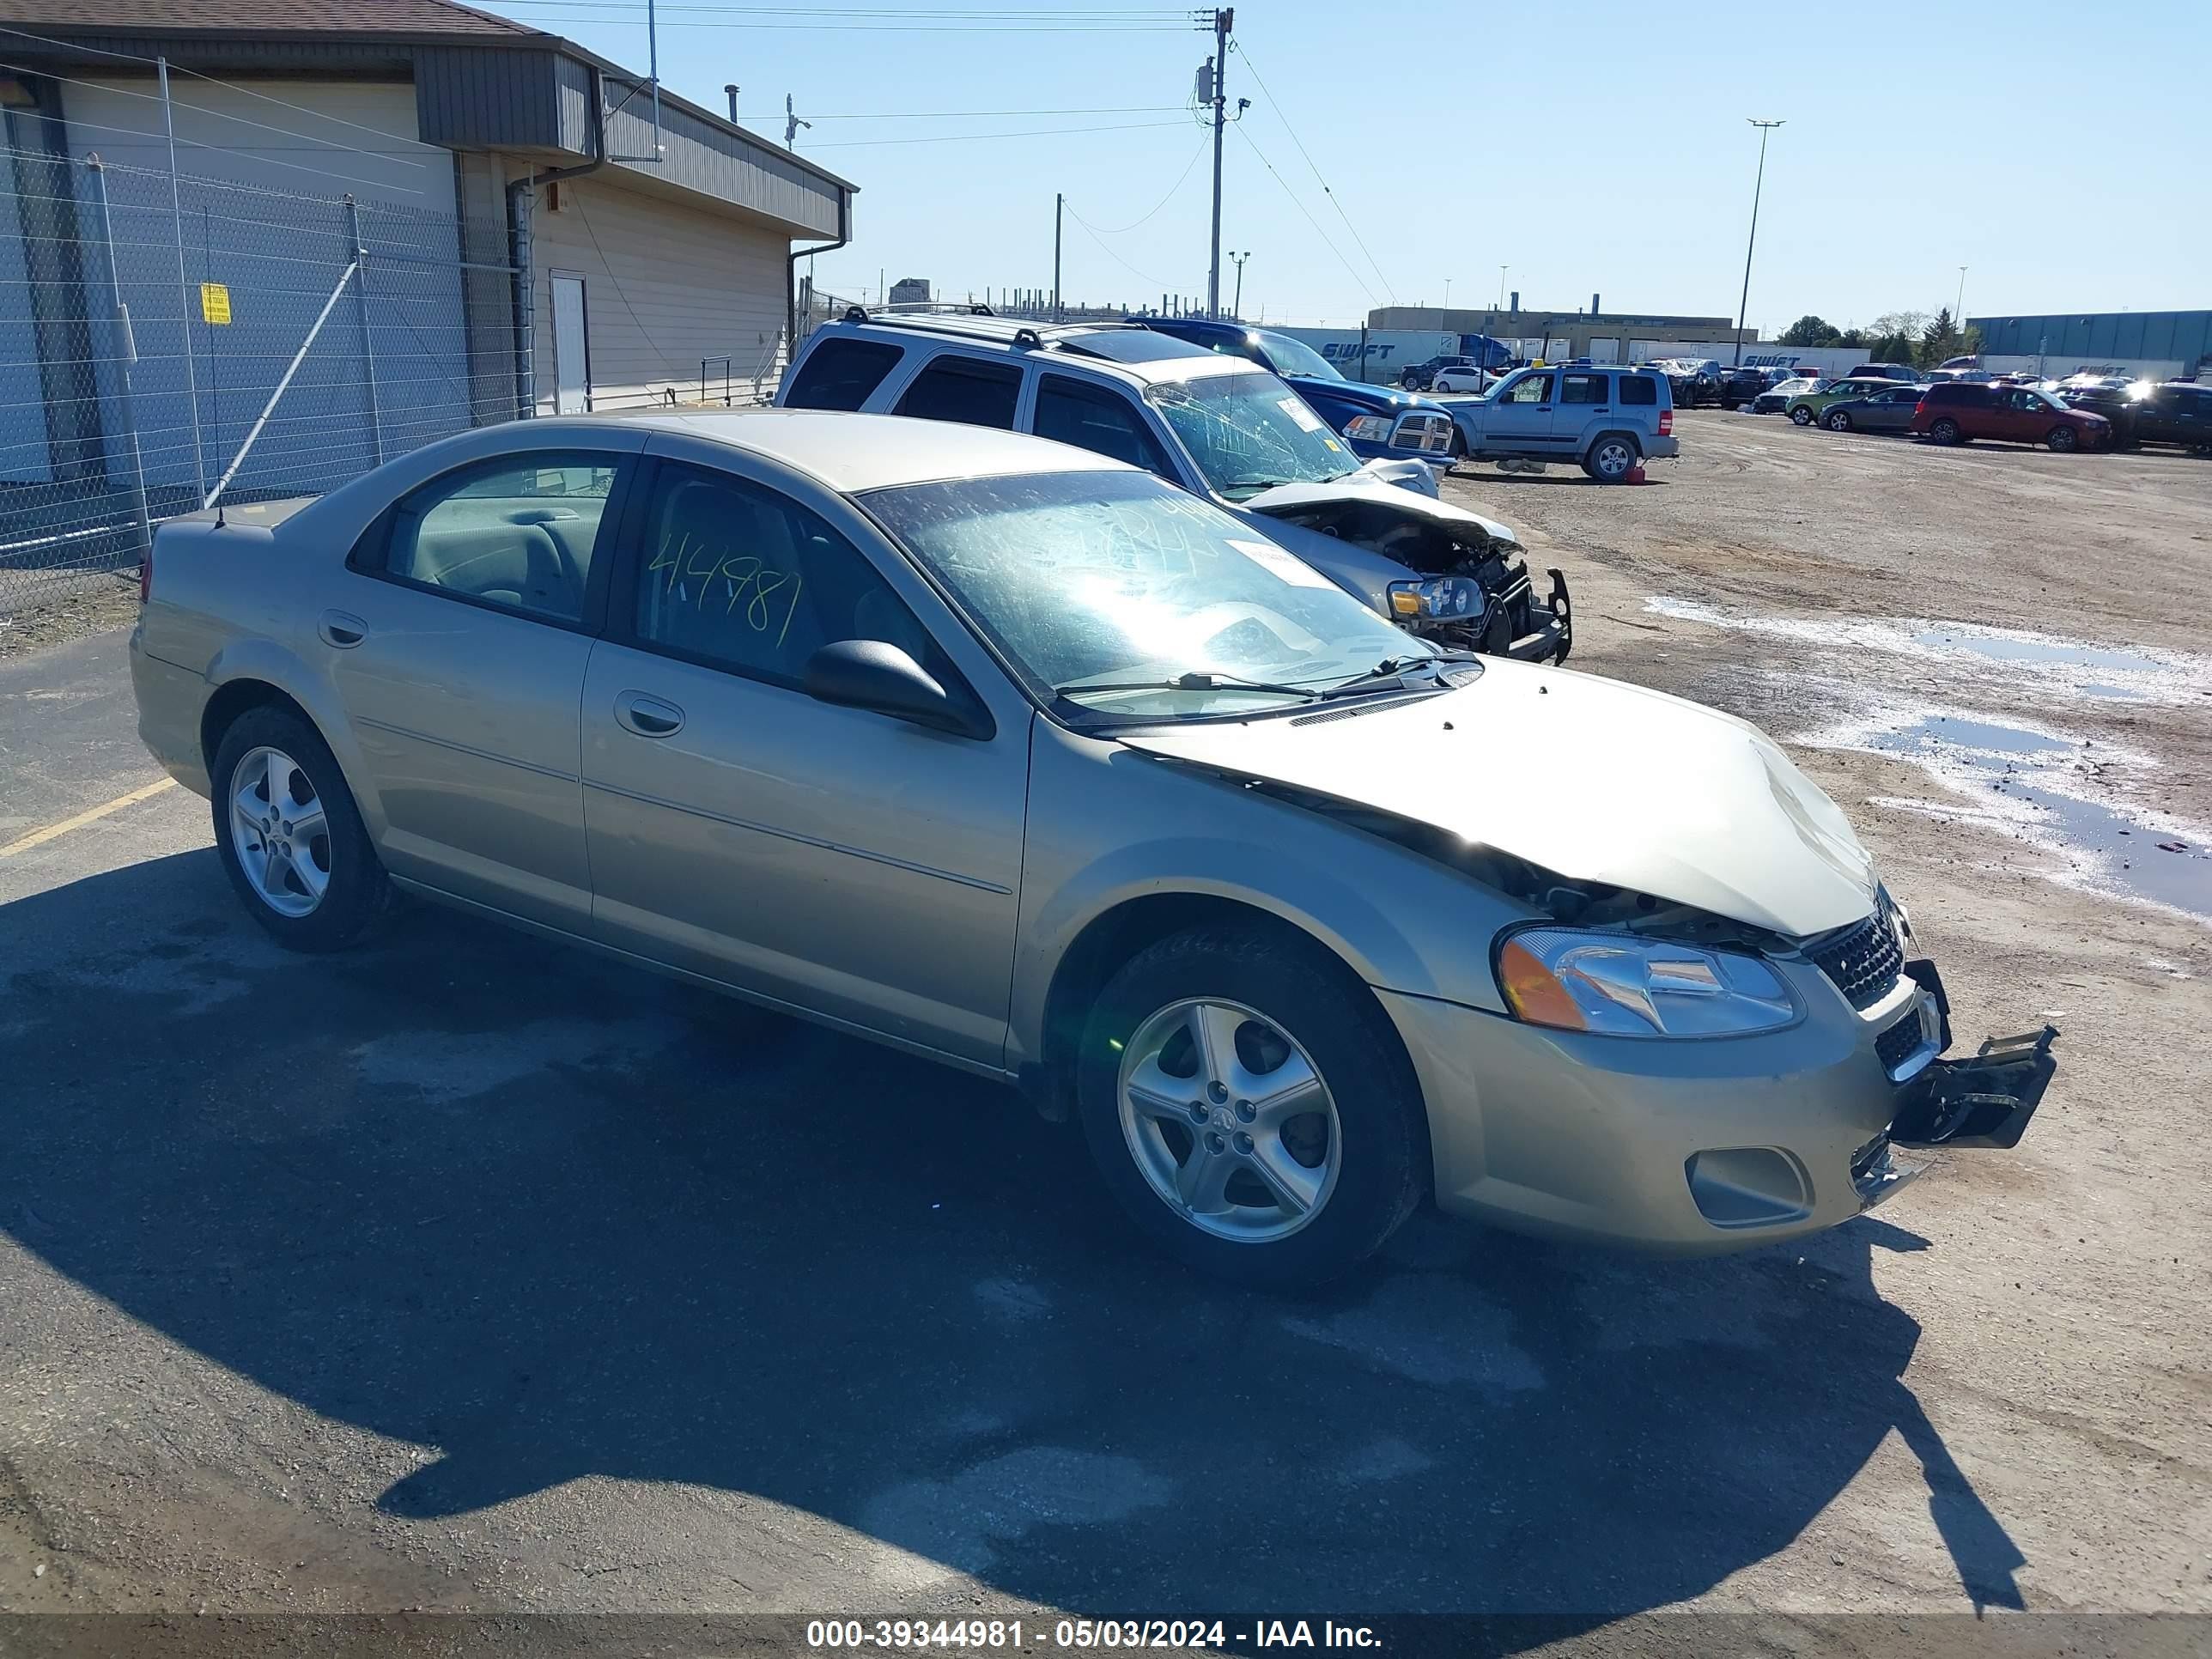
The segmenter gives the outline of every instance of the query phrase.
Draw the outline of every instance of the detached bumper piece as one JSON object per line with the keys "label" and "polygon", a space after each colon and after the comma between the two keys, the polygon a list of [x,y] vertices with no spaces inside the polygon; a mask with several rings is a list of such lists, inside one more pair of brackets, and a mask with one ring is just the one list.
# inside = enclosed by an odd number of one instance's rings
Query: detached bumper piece
{"label": "detached bumper piece", "polygon": [[1889,1133],[1890,1144],[1904,1147],[1984,1147],[2009,1149],[2018,1145],[2057,1067],[2051,1047],[2060,1032],[2047,1024],[2039,1032],[1986,1040],[1973,1058],[1932,1061],[1912,1083],[1907,1103],[1893,1121]]}
{"label": "detached bumper piece", "polygon": [[[1547,599],[1539,600],[1526,571],[1516,567],[1512,583],[1494,599],[1480,649],[1486,653],[1533,663],[1564,663],[1572,647],[1571,604],[1564,575],[1557,568],[1547,570],[1553,585]],[[1515,633],[1516,618],[1522,618],[1520,632]]]}

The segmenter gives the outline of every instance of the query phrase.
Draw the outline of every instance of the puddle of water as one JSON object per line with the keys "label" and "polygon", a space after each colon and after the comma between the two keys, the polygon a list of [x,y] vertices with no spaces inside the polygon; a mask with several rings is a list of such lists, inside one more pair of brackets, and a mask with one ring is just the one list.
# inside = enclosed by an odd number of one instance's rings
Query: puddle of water
{"label": "puddle of water", "polygon": [[1927,715],[1910,725],[1867,735],[1866,746],[1925,763],[1942,775],[1988,778],[1992,788],[2035,812],[2037,835],[2068,854],[2087,854],[2100,869],[2106,886],[2212,921],[2212,850],[2183,836],[2150,829],[2106,806],[2045,787],[2043,781],[2058,775],[2055,757],[2087,752],[2075,742],[2002,724],[1947,715]]}
{"label": "puddle of water", "polygon": [[1969,629],[1930,627],[1915,634],[1917,642],[1928,646],[1963,649],[1997,660],[2029,662],[2127,673],[2159,673],[2167,665],[2139,653],[2107,649],[2055,639],[2014,635],[2001,635]]}

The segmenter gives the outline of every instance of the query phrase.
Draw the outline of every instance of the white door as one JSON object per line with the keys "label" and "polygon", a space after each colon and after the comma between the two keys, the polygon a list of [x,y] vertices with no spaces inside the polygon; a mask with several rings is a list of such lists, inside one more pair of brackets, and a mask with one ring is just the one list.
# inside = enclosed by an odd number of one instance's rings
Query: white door
{"label": "white door", "polygon": [[580,276],[556,271],[551,273],[556,415],[580,414],[590,410],[588,351],[586,341],[584,279]]}

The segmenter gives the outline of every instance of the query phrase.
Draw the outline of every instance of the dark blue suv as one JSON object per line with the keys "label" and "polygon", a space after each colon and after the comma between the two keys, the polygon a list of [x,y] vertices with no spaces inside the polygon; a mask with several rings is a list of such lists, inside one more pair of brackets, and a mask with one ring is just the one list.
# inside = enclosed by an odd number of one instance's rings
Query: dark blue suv
{"label": "dark blue suv", "polygon": [[1218,352],[1248,359],[1285,380],[1362,459],[1418,459],[1448,468],[1453,459],[1455,426],[1449,410],[1434,402],[1401,392],[1347,379],[1314,349],[1289,336],[1239,323],[1133,316],[1127,320]]}

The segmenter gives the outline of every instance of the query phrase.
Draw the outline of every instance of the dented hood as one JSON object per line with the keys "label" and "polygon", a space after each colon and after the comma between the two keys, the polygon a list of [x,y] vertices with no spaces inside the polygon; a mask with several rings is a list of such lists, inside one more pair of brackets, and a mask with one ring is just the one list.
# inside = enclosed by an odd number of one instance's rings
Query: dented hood
{"label": "dented hood", "polygon": [[1239,776],[1267,779],[1433,825],[1580,882],[1614,884],[1798,938],[1857,921],[1875,911],[1877,876],[1842,811],[1763,733],[1749,724],[1694,703],[1598,677],[1492,659],[1474,684],[1425,698],[1304,725],[1288,716],[1238,724],[1189,725],[1120,734],[1130,747]]}
{"label": "dented hood", "polygon": [[1255,495],[1240,504],[1246,509],[1273,518],[1322,505],[1354,501],[1381,503],[1414,520],[1441,525],[1478,527],[1492,541],[1518,547],[1518,538],[1508,526],[1434,497],[1396,485],[1369,468],[1327,483],[1284,483]]}

